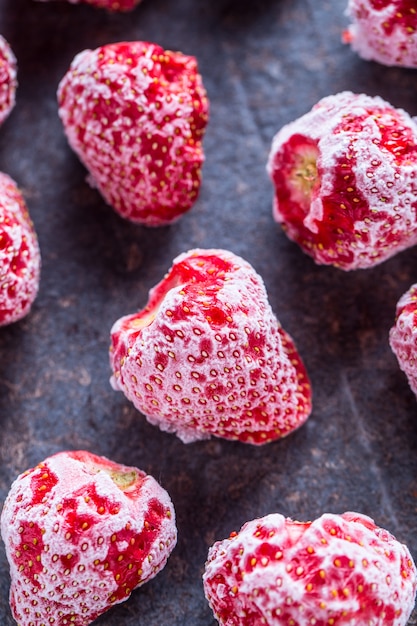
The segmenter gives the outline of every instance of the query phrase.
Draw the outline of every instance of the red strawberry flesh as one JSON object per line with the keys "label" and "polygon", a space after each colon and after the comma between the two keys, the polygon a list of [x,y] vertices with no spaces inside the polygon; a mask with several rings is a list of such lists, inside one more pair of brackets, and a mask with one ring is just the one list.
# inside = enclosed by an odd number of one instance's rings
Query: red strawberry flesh
{"label": "red strawberry flesh", "polygon": [[116,389],[120,389],[149,420],[164,430],[174,431],[185,443],[213,435],[259,444],[287,435],[306,420],[311,410],[311,388],[305,368],[292,340],[279,323],[269,305],[263,281],[247,262],[228,251],[196,249],[179,256],[163,280],[150,291],[148,304],[142,311],[122,317],[114,324],[111,333],[110,363],[113,371],[112,384]]}
{"label": "red strawberry flesh", "polygon": [[353,49],[362,57],[367,60],[372,60],[388,66],[417,67],[417,9],[415,0],[348,0],[347,15],[351,18],[352,23],[343,35],[345,42],[351,44]]}
{"label": "red strawberry flesh", "polygon": [[171,223],[191,208],[198,196],[201,182],[201,168],[204,160],[202,141],[208,118],[208,101],[195,58],[178,52],[168,51],[153,43],[137,41],[111,44],[92,50],[85,50],[76,56],[58,88],[59,113],[70,145],[90,172],[90,182],[97,186],[106,201],[124,218],[150,226],[159,226]]}
{"label": "red strawberry flesh", "polygon": [[169,496],[154,479],[136,468],[123,466],[85,451],[59,452],[17,478],[8,495],[1,515],[1,531],[11,571],[10,603],[13,615],[20,626],[40,626],[46,624],[86,626],[114,604],[126,600],[134,589],[154,577],[164,566],[176,542],[175,514]]}
{"label": "red strawberry flesh", "polygon": [[0,326],[7,325],[21,319],[27,315],[38,293],[40,276],[41,260],[38,239],[24,199],[14,180],[7,175],[0,172]]}
{"label": "red strawberry flesh", "polygon": [[417,164],[417,125],[404,111],[394,108],[380,98],[344,92],[322,99],[310,112],[284,127],[274,138],[268,163],[268,170],[274,186],[274,217],[283,227],[289,237],[295,241],[320,264],[330,264],[345,270],[371,267],[417,243],[417,226],[414,176]]}
{"label": "red strawberry flesh", "polygon": [[352,625],[405,626],[414,606],[417,580],[415,565],[407,547],[399,542],[387,531],[376,526],[372,519],[357,513],[346,513],[342,515],[326,514],[310,523],[293,522],[276,513],[246,523],[238,533],[232,533],[229,539],[217,542],[210,548],[203,578],[205,594],[215,616],[222,626],[254,626],[261,624],[272,626],[305,626]]}
{"label": "red strawberry flesh", "polygon": [[417,293],[417,284],[413,284],[403,295],[397,303],[395,321],[393,326],[390,331],[389,338],[390,345],[393,352],[396,356],[400,367],[405,373],[411,389],[417,396]]}

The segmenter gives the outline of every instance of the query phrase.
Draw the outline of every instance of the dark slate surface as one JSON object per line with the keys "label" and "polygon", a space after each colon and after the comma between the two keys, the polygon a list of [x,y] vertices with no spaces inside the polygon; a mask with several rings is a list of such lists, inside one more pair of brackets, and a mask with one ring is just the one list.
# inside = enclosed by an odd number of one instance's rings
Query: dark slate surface
{"label": "dark slate surface", "polygon": [[[389,347],[388,336],[398,298],[417,278],[417,249],[407,251],[374,269],[348,273],[316,265],[285,237],[271,218],[272,189],[264,168],[273,134],[284,124],[306,112],[321,97],[347,89],[379,95],[417,116],[417,72],[364,62],[340,42],[347,0],[146,0],[131,14],[113,15],[91,7],[31,0],[0,0],[0,31],[12,46],[19,62],[19,86],[16,109],[0,130],[0,169],[11,175],[23,190],[41,243],[43,266],[40,293],[31,313],[24,321],[0,330],[0,496],[2,502],[14,477],[52,453],[65,449],[84,448],[126,464],[136,465],[155,476],[171,495],[178,515],[179,542],[163,572],[95,622],[101,626],[215,626],[202,590],[201,575],[209,545],[252,518],[276,511],[302,521],[326,512],[361,511],[405,541],[417,558],[417,403]],[[218,439],[187,445],[151,426],[109,383],[108,350],[110,325],[119,317],[145,305],[148,290],[159,280],[177,254],[195,246],[228,248],[251,262],[264,279],[277,316],[296,341],[314,386],[314,410],[308,422],[292,436],[259,449]],[[68,147],[57,114],[56,87],[77,51],[107,43],[141,38],[197,56],[211,103],[211,118],[204,144],[206,155],[202,192],[196,206],[174,226],[151,230],[129,224],[117,216],[85,182],[85,171]],[[8,606],[9,575],[3,544],[0,548],[0,624],[14,625]]]}

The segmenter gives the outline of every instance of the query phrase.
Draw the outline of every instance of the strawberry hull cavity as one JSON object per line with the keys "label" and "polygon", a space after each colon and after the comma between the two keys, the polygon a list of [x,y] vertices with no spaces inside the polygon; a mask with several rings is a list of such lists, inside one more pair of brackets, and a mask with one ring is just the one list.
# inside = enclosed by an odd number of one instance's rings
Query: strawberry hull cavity
{"label": "strawberry hull cavity", "polygon": [[349,0],[346,12],[352,23],[344,33],[343,38],[346,43],[350,43],[353,50],[366,60],[372,60],[388,66],[399,66],[413,68],[417,67],[417,9],[415,0]]}
{"label": "strawberry hull cavity", "polygon": [[5,38],[0,35],[0,124],[2,124],[9,115],[15,104],[16,91],[17,87],[17,62],[14,54],[9,44]]}
{"label": "strawberry hull cavity", "polygon": [[341,515],[326,514],[311,522],[296,522],[279,514],[272,514],[246,523],[238,533],[232,533],[229,539],[217,542],[210,548],[203,577],[205,595],[219,623],[224,626],[256,626],[260,624],[271,626],[329,626],[405,626],[414,606],[416,587],[416,569],[408,548],[399,542],[387,531],[376,526],[372,519],[361,514],[348,512]]}
{"label": "strawberry hull cavity", "polygon": [[267,169],[274,187],[273,217],[283,228],[287,235],[319,264],[329,264],[344,270],[351,270],[373,267],[405,249],[417,243],[416,193],[417,189],[417,126],[414,119],[401,109],[396,109],[380,98],[347,92],[322,98],[307,114],[283,127],[273,138]]}
{"label": "strawberry hull cavity", "polygon": [[405,373],[412,390],[417,397],[417,284],[413,284],[410,288],[400,299],[397,304],[396,311],[396,316],[394,324],[390,331],[389,338],[390,345],[393,352],[396,356],[401,370]]}
{"label": "strawberry hull cavity", "polygon": [[38,292],[39,286],[41,259],[37,236],[23,197],[15,182],[7,175],[0,172],[0,327],[19,320],[28,314]]}
{"label": "strawberry hull cavity", "polygon": [[10,488],[1,516],[1,533],[5,546],[11,574],[10,604],[13,616],[20,626],[41,626],[46,624],[86,626],[110,607],[127,599],[133,590],[154,577],[164,566],[176,542],[175,512],[168,494],[154,479],[137,468],[124,466],[85,451],[59,452],[18,477]]}
{"label": "strawberry hull cavity", "polygon": [[306,370],[291,338],[283,329],[272,311],[262,279],[246,261],[226,250],[195,249],[176,257],[167,275],[150,292],[147,306],[137,313],[125,316],[115,322],[111,331],[110,361],[113,374],[111,381],[114,388],[121,391],[150,422],[169,432],[175,432],[185,443],[214,436],[260,445],[285,436],[305,422],[311,411],[311,389]]}
{"label": "strawberry hull cavity", "polygon": [[124,218],[148,226],[162,226],[173,222],[190,209],[197,199],[201,183],[201,169],[204,159],[202,141],[208,118],[208,101],[195,58],[178,52],[166,51],[156,44],[137,41],[111,44],[92,50],[85,50],[77,55],[58,87],[59,114],[69,143],[90,173],[89,182],[98,188],[105,200]]}

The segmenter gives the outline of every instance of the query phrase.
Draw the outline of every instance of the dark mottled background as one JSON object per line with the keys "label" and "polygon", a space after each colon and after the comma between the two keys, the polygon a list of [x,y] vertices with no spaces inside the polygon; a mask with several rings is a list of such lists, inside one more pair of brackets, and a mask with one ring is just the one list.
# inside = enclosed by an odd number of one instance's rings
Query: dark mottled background
{"label": "dark mottled background", "polygon": [[[215,626],[203,593],[201,576],[209,545],[252,518],[276,511],[303,521],[324,513],[354,510],[368,514],[406,543],[417,558],[417,403],[387,343],[397,300],[417,278],[417,249],[409,250],[374,269],[349,273],[316,265],[273,223],[271,211],[272,187],[264,170],[272,137],[281,126],[306,112],[321,97],[347,89],[381,97],[417,116],[417,71],[385,67],[360,60],[340,39],[346,23],[344,0],[146,0],[130,14],[114,15],[92,7],[31,0],[0,0],[0,32],[8,39],[19,61],[17,106],[0,130],[0,169],[11,175],[23,190],[41,244],[43,267],[40,293],[29,317],[0,331],[0,498],[3,502],[13,478],[47,456],[63,449],[83,448],[152,473],[170,493],[176,508],[180,541],[162,573],[96,622],[98,626]],[[272,306],[284,327],[293,336],[308,369],[314,389],[314,411],[306,424],[287,439],[259,448],[217,439],[188,445],[150,425],[109,383],[108,347],[110,326],[117,318],[144,306],[148,290],[160,279],[176,255],[195,246],[227,248],[249,260],[265,280]],[[147,40],[196,56],[211,103],[211,117],[204,144],[206,156],[201,194],[196,206],[174,226],[150,230],[121,220],[85,182],[85,171],[68,147],[57,114],[56,87],[75,54],[85,48],[133,38]],[[0,544],[0,624],[14,625],[8,606],[9,575],[4,549]]]}

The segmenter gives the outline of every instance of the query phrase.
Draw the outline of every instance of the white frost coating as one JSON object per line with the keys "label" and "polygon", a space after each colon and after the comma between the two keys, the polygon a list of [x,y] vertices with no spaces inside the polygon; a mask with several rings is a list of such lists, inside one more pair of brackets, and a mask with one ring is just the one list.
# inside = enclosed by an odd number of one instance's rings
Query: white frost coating
{"label": "white frost coating", "polygon": [[0,35],[0,124],[2,124],[9,115],[15,104],[17,84],[17,63],[16,58],[9,44],[5,38]]}
{"label": "white frost coating", "polygon": [[[152,477],[137,469],[118,466],[99,456],[105,465],[90,471],[80,460],[70,457],[71,453],[58,453],[15,480],[6,499],[1,516],[1,532],[10,566],[11,584],[10,602],[20,626],[38,625],[47,620],[47,614],[55,616],[58,610],[79,615],[76,623],[83,626],[88,624],[108,607],[109,599],[118,587],[112,567],[103,567],[110,548],[123,553],[129,547],[122,533],[128,528],[135,534],[143,532],[146,513],[152,500],[156,500],[171,514],[162,516],[158,533],[140,566],[142,570],[141,578],[143,582],[152,579],[164,565],[176,542],[175,512],[168,494]],[[35,538],[43,543],[40,553],[42,567],[30,581],[30,566],[20,560],[22,549],[22,538],[29,523],[40,529],[41,534]],[[139,496],[133,493],[136,485],[123,491],[117,487],[105,469],[106,463],[110,471],[115,469],[134,470],[141,479]],[[34,500],[38,494],[32,480],[46,471],[58,479],[56,484],[45,492],[45,498]],[[98,498],[104,498],[107,506],[118,510],[117,514],[100,513],[92,489]],[[80,530],[82,520],[88,520],[89,527],[84,533]],[[71,563],[71,568],[65,571],[65,562]],[[66,561],[69,552],[71,556],[70,561]],[[42,615],[36,617],[38,609]],[[73,532],[72,523],[77,530]]]}
{"label": "white frost coating", "polygon": [[417,283],[410,287],[408,291],[402,295],[397,304],[396,311],[396,318],[395,323],[390,331],[389,338],[390,345],[393,352],[396,356],[401,369],[406,375],[411,389],[417,396]]}
{"label": "white frost coating", "polygon": [[[284,345],[283,331],[270,306],[262,279],[247,262],[228,251],[195,249],[175,258],[171,269],[162,281],[151,290],[149,299],[153,313],[151,323],[142,323],[139,335],[136,314],[125,316],[115,322],[111,330],[112,337],[116,339],[116,349],[110,355],[113,372],[111,383],[114,389],[120,389],[151,423],[168,432],[174,432],[186,443],[206,438],[213,434],[235,439],[250,431],[254,437],[263,432],[284,436],[304,422],[310,411],[306,379],[294,363],[294,353],[289,354],[288,345]],[[188,287],[193,284],[193,270],[182,270],[196,257],[204,264],[212,255],[227,263],[223,275],[214,286],[207,286],[204,279],[188,292]],[[210,318],[212,307],[223,319],[217,325]],[[157,305],[152,301],[165,284],[166,290]],[[258,344],[255,350],[248,347],[248,337]],[[120,360],[119,345],[128,346]],[[177,270],[182,276],[178,283],[174,280]]]}
{"label": "white frost coating", "polygon": [[38,239],[25,204],[23,197],[15,182],[7,175],[0,172],[0,238],[3,243],[0,249],[0,326],[9,324],[19,320],[27,315],[38,293],[39,285],[41,260]]}
{"label": "white frost coating", "polygon": [[[346,513],[340,516],[325,514],[306,527],[300,523],[300,537],[294,538],[292,534],[295,523],[279,514],[273,514],[247,522],[236,536],[217,542],[210,548],[203,578],[206,597],[216,616],[225,611],[230,617],[218,621],[224,626],[243,626],[255,607],[267,626],[283,626],[293,622],[301,626],[311,626],[316,620],[326,624],[330,618],[339,617],[344,626],[385,626],[384,612],[378,617],[378,606],[394,607],[399,613],[388,623],[392,626],[405,626],[414,606],[416,583],[416,570],[407,547],[399,542],[387,531],[376,527],[370,518],[356,513]],[[410,570],[407,578],[403,574],[405,560]],[[355,593],[359,584],[363,584],[364,594]],[[351,563],[346,567],[345,557]]]}
{"label": "white frost coating", "polygon": [[413,68],[417,67],[417,30],[409,31],[405,26],[398,23],[392,27],[392,32],[386,33],[384,25],[392,21],[397,22],[398,2],[391,2],[386,6],[380,9],[375,9],[369,0],[349,0],[346,15],[353,20],[348,29],[346,38],[354,50],[365,60],[372,60],[388,66],[399,66]]}
{"label": "white frost coating", "polygon": [[[404,110],[394,108],[381,98],[346,91],[323,98],[306,114],[285,126],[274,136],[267,164],[268,175],[273,178],[276,157],[285,144],[295,135],[301,135],[317,142],[318,153],[317,168],[320,176],[318,186],[313,192],[309,209],[303,223],[312,233],[316,233],[323,216],[323,198],[330,196],[338,197],[335,188],[335,177],[339,172],[339,162],[350,150],[351,157],[350,162],[355,179],[355,188],[369,205],[369,211],[363,220],[357,219],[354,223],[354,232],[344,234],[350,236],[349,249],[353,256],[352,260],[345,270],[371,266],[417,243],[417,223],[415,207],[417,188],[417,160],[414,154],[400,162],[393,154],[380,146],[382,139],[380,126],[387,118],[387,123],[392,126],[388,113],[393,112],[402,126],[410,133],[412,143],[417,147],[417,126],[415,120]],[[286,224],[288,237],[297,240],[297,231],[281,212],[279,201],[275,195],[273,207],[274,218],[277,222]],[[360,118],[361,130],[340,129],[346,118]],[[329,263],[329,251],[314,248],[314,256],[317,262]],[[386,238],[389,233],[396,234],[396,240],[385,245]],[[375,120],[375,115],[379,115],[379,126]]]}
{"label": "white frost coating", "polygon": [[[186,66],[188,57],[182,56],[184,64],[174,87],[162,76],[155,77],[154,71],[158,62],[159,48],[150,43],[143,54],[144,42],[132,42],[130,56],[124,51],[119,55],[116,48],[121,44],[81,52],[74,59],[69,70],[60,82],[58,89],[59,113],[70,145],[90,172],[89,179],[99,190],[107,202],[124,217],[151,225],[172,221],[177,214],[186,211],[195,199],[197,174],[203,161],[200,137],[194,136],[192,120],[203,94],[202,82],[193,65]],[[161,217],[157,213],[160,205],[167,213]],[[155,85],[159,90],[156,96],[151,93]],[[195,72],[195,81],[185,75]],[[103,62],[102,49],[106,50],[106,62]],[[194,142],[186,143],[194,137]],[[184,84],[181,91],[181,80]],[[99,106],[99,114],[95,110]]]}

